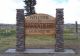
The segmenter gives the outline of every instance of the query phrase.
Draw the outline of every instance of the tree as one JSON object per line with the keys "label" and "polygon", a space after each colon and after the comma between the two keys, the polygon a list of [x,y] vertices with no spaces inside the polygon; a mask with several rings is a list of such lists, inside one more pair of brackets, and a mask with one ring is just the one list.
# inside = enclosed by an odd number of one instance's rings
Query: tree
{"label": "tree", "polygon": [[35,14],[35,7],[34,7],[36,4],[36,0],[26,0],[24,1],[26,6],[25,7],[26,13],[27,11],[26,15],[30,15]]}

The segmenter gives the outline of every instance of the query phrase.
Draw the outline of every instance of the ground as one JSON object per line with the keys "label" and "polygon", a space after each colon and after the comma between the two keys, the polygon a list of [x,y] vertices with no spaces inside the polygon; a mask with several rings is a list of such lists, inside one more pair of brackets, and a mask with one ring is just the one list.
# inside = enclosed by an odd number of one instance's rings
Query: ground
{"label": "ground", "polygon": [[[60,56],[61,55],[62,56],[62,54],[50,54],[52,55],[48,54],[22,54],[18,53],[20,54],[15,54],[5,53],[6,50],[10,48],[16,48],[16,34],[15,30],[11,30],[9,29],[8,31],[2,30],[0,30],[0,56],[32,56],[30,55],[35,56],[57,56],[55,55]],[[27,48],[54,48],[55,47],[55,43],[56,41],[54,36],[48,36],[42,35],[44,36],[39,35],[29,36],[27,35],[25,39],[26,47]],[[64,48],[68,48],[72,49],[77,53],[71,56],[80,56],[80,38],[79,37],[77,38],[75,33],[70,32],[70,30],[65,30],[64,33]],[[63,56],[68,56],[66,55],[70,56],[72,55],[68,54]]]}

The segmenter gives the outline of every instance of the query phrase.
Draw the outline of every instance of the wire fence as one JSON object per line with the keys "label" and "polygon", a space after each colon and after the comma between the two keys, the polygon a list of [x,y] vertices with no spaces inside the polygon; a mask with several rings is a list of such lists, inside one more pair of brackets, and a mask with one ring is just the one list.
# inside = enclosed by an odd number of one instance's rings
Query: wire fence
{"label": "wire fence", "polygon": [[64,48],[69,48],[76,49],[80,49],[80,36],[79,38],[80,34],[80,28],[78,24],[77,27],[75,23],[74,25],[69,25],[69,26],[64,28]]}

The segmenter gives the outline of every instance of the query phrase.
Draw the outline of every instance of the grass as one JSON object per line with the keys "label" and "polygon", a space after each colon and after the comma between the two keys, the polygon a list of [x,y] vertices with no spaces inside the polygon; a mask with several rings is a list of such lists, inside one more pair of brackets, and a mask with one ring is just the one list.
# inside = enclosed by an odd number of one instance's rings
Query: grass
{"label": "grass", "polygon": [[64,40],[64,47],[67,48],[79,49],[80,49],[80,39],[76,40],[78,39],[73,40],[75,39],[71,40]]}
{"label": "grass", "polygon": [[14,29],[0,29],[0,39],[2,37],[3,38],[11,36],[16,35],[16,30]]}
{"label": "grass", "polygon": [[44,36],[46,35],[42,36],[40,35],[37,35],[33,36],[27,36],[26,39],[26,47],[29,48],[52,48],[53,47],[55,43],[55,39],[54,36]]}
{"label": "grass", "polygon": [[7,49],[10,48],[15,48],[16,44],[15,45],[16,41],[16,39],[13,35],[12,37],[0,38],[0,52],[2,52]]}
{"label": "grass", "polygon": [[[42,35],[44,36],[40,35],[35,35],[31,36],[26,36],[25,42],[26,46],[26,48],[54,48],[55,46],[55,41],[56,41],[54,36],[50,36]],[[10,48],[16,48],[16,33],[15,29],[11,30],[13,29],[8,29],[8,31],[4,29],[0,30],[0,53],[5,51],[6,50]],[[74,34],[69,32],[71,30],[65,29],[64,34],[64,44],[65,48],[80,48],[80,38],[78,39],[76,38]]]}

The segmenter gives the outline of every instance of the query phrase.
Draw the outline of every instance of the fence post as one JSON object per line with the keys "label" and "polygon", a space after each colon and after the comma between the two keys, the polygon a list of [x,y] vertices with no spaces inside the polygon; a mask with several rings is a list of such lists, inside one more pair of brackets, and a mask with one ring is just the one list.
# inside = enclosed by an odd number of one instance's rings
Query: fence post
{"label": "fence post", "polygon": [[78,24],[76,20],[75,25],[75,27],[76,39],[78,39]]}

